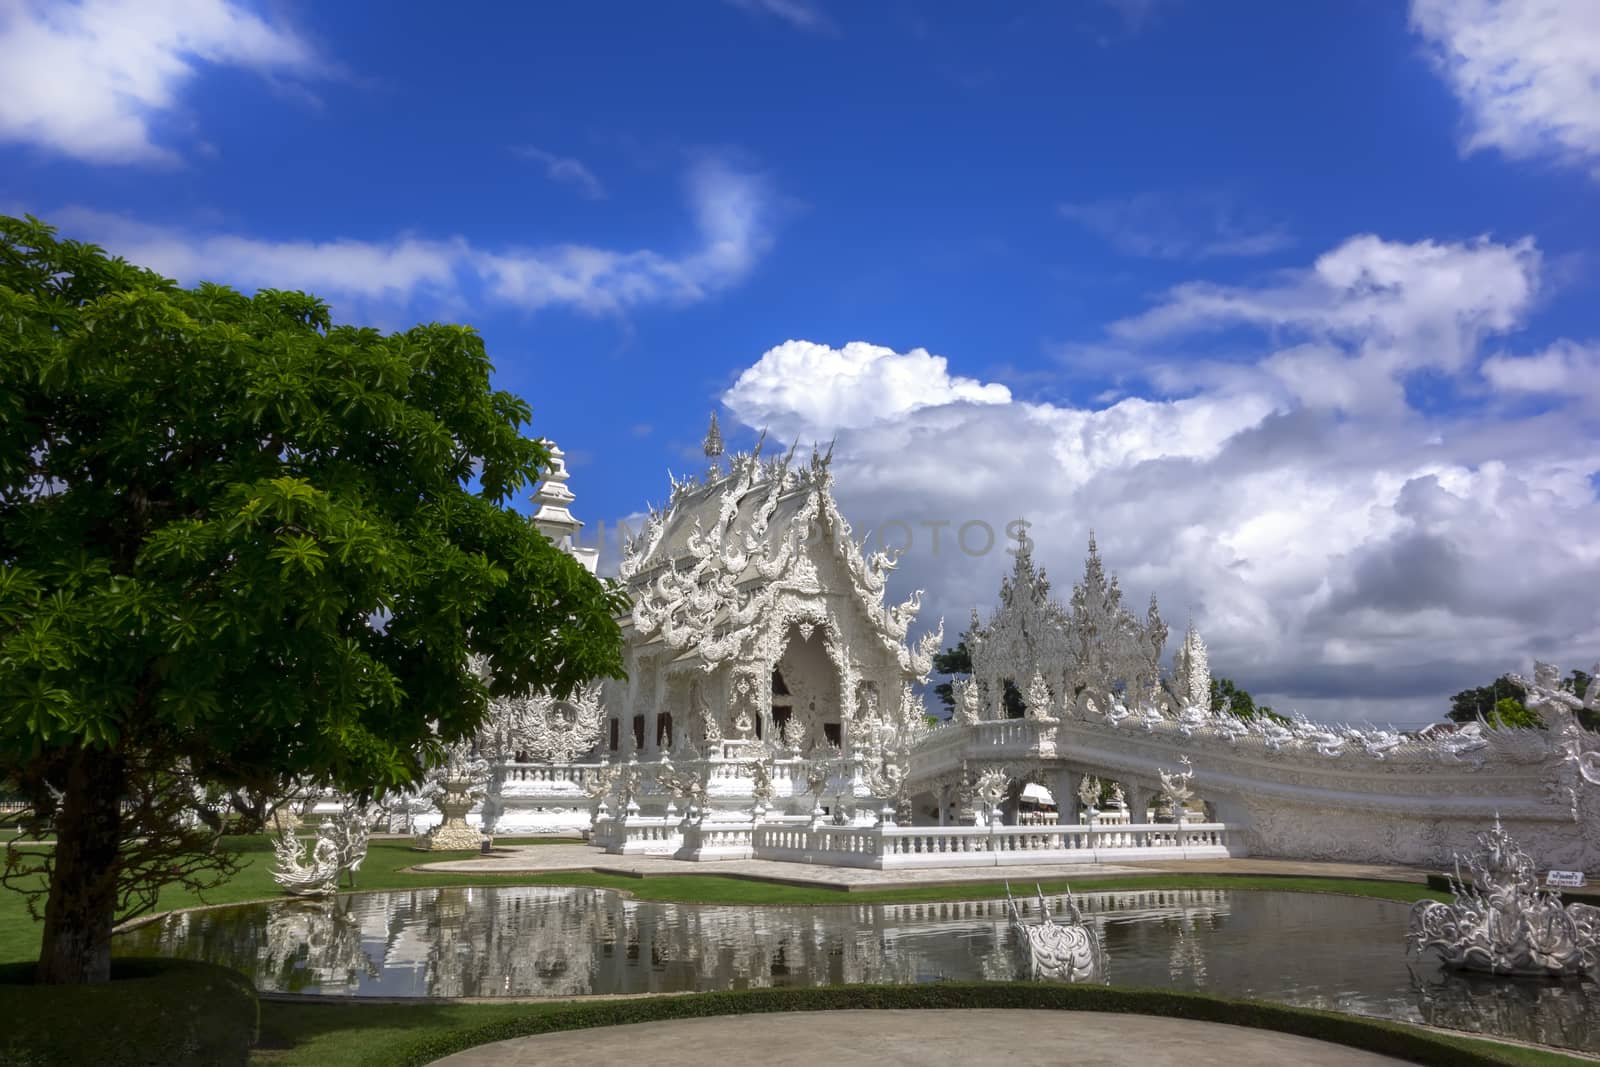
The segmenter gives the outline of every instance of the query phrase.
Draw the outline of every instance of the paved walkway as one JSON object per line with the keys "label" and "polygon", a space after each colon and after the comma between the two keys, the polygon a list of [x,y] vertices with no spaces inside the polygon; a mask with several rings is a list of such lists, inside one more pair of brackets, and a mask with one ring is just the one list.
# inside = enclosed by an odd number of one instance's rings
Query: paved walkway
{"label": "paved walkway", "polygon": [[713,1057],[728,1063],[753,1063],[768,1067],[873,1067],[880,1064],[905,1064],[920,1067],[963,1067],[983,1063],[1004,1063],[1012,1067],[1123,1065],[1146,1067],[1390,1067],[1407,1061],[1293,1035],[1214,1023],[1136,1015],[1061,1011],[969,1009],[800,1012],[677,1020],[555,1033],[495,1042],[436,1060],[436,1067],[592,1067],[597,1063],[649,1062],[654,1067],[703,1067]]}
{"label": "paved walkway", "polygon": [[486,874],[526,874],[559,871],[586,870],[645,877],[710,874],[748,878],[786,884],[851,890],[1004,881],[1022,884],[1037,880],[1084,880],[1113,875],[1160,874],[1254,874],[1395,880],[1424,883],[1427,872],[1414,868],[1358,864],[1249,859],[1130,862],[1119,864],[1094,863],[944,868],[884,871],[761,860],[738,860],[692,863],[666,857],[609,855],[585,844],[499,845],[489,857],[419,864],[419,869],[434,872]]}

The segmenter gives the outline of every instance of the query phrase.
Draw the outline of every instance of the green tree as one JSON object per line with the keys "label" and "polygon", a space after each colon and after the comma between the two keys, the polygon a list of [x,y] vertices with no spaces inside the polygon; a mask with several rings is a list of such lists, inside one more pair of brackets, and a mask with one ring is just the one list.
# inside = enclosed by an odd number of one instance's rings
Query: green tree
{"label": "green tree", "polygon": [[[934,673],[952,676],[970,676],[973,669],[970,652],[964,638],[958,645],[935,654],[932,661]],[[1021,691],[1013,681],[1007,680],[1004,687],[1003,705],[1009,718],[1022,718],[1026,710]],[[934,686],[934,691],[939,697],[948,712],[954,709],[953,682],[947,681]]]}
{"label": "green tree", "polygon": [[1210,710],[1214,713],[1228,712],[1245,721],[1252,721],[1258,718],[1284,723],[1288,721],[1287,717],[1277,713],[1268,705],[1257,705],[1249,692],[1237,686],[1231,679],[1214,677],[1211,681]]}
{"label": "green tree", "polygon": [[1502,675],[1489,685],[1460,691],[1452,696],[1447,718],[1455,722],[1468,723],[1475,721],[1481,716],[1487,720],[1492,716],[1498,704],[1508,698],[1520,706],[1526,697],[1526,691],[1508,675]]}
{"label": "green tree", "polygon": [[1499,700],[1486,718],[1491,727],[1534,728],[1546,728],[1544,721],[1537,713],[1529,709],[1516,699],[1511,697],[1506,697]]}
{"label": "green tree", "polygon": [[[954,647],[935,653],[932,660],[932,668],[935,673],[950,676],[969,676],[973,670],[970,652],[964,638]],[[940,698],[947,711],[954,709],[954,698],[952,681],[945,681],[935,686],[934,691]]]}
{"label": "green tree", "polygon": [[[529,405],[490,386],[491,363],[471,328],[433,324],[390,335],[333,323],[324,304],[305,294],[263,290],[250,297],[210,284],[187,290],[28,219],[0,217],[0,770],[34,805],[34,831],[53,825],[54,850],[8,850],[6,884],[26,890],[45,927],[37,975],[43,983],[106,981],[113,919],[154,904],[156,887],[170,878],[200,886],[226,872],[227,860],[184,820],[197,786],[272,791],[295,779],[370,796],[409,783],[485,716],[489,695],[538,686],[563,696],[584,680],[621,673],[620,588],[599,582],[506,506],[549,460],[546,446],[523,435]],[[493,679],[486,687],[466,665],[470,652],[488,656]]]}
{"label": "green tree", "polygon": [[[1527,691],[1508,674],[1495,679],[1490,685],[1463,690],[1452,696],[1447,718],[1455,722],[1470,723],[1481,717],[1491,724],[1548,726],[1537,713],[1525,707]],[[1586,695],[1592,677],[1585,671],[1573,669],[1561,683],[1562,688],[1580,697]],[[1578,723],[1588,730],[1600,730],[1600,712],[1590,709],[1580,709],[1577,713]],[[1501,706],[1508,701],[1518,710],[1511,711],[1509,720],[1500,714]]]}

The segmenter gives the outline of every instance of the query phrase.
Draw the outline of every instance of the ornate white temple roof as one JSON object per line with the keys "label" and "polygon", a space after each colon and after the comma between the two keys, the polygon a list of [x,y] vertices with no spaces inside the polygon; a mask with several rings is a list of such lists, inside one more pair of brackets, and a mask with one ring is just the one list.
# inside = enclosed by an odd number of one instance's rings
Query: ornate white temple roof
{"label": "ornate white temple roof", "polygon": [[855,599],[878,641],[899,651],[908,670],[925,677],[943,631],[926,636],[913,651],[902,644],[920,603],[920,590],[902,604],[885,608],[883,594],[892,559],[855,541],[831,494],[831,453],[814,450],[809,465],[793,464],[793,449],[782,460],[763,460],[760,441],[753,452],[734,455],[725,474],[721,469],[722,441],[714,420],[704,448],[711,465],[703,477],[675,478],[668,508],[652,512],[642,533],[625,544],[620,574],[632,590],[634,640],[678,650],[677,660],[709,668],[727,660],[747,658],[770,622],[782,596],[844,594]]}

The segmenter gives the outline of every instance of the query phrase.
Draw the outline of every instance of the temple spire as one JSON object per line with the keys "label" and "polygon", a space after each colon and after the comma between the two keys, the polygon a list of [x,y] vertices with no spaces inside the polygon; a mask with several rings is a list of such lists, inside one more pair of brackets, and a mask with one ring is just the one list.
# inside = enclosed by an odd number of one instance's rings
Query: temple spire
{"label": "temple spire", "polygon": [[566,484],[570,476],[565,466],[564,453],[552,441],[546,441],[550,458],[550,466],[544,478],[530,498],[536,509],[531,520],[536,528],[559,548],[573,556],[592,573],[596,570],[599,551],[597,547],[579,547],[575,539],[584,524],[572,515],[569,507],[575,496]]}
{"label": "temple spire", "polygon": [[709,462],[708,477],[714,479],[720,476],[719,459],[724,453],[724,443],[719,427],[716,413],[713,411],[710,416],[709,428],[703,442],[703,451]]}

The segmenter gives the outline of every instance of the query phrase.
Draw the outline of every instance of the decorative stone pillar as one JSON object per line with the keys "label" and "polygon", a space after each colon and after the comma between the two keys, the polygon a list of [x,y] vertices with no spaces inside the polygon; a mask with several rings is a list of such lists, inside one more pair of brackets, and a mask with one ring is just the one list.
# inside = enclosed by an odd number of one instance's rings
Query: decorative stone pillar
{"label": "decorative stone pillar", "polygon": [[1134,824],[1144,824],[1148,818],[1147,813],[1152,797],[1152,791],[1146,787],[1129,782],[1126,786],[1126,790],[1130,822]]}
{"label": "decorative stone pillar", "polygon": [[1077,795],[1077,781],[1079,777],[1069,770],[1057,770],[1051,781],[1049,787],[1056,804],[1058,815],[1058,824],[1064,826],[1076,823],[1082,806]]}

